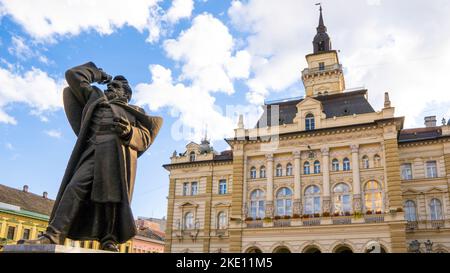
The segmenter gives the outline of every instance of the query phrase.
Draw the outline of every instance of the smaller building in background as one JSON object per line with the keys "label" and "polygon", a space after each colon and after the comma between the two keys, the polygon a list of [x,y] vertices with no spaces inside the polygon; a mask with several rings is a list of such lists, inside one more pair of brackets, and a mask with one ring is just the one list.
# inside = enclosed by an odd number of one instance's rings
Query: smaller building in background
{"label": "smaller building in background", "polygon": [[164,252],[164,247],[165,233],[164,233],[166,221],[165,219],[149,218],[140,217],[136,220],[137,234],[132,240],[132,253],[160,253]]}
{"label": "smaller building in background", "polygon": [[[54,200],[48,198],[47,191],[40,195],[29,192],[29,187],[26,185],[23,186],[22,190],[13,188],[0,184],[0,249],[7,244],[16,244],[19,239],[37,239],[40,235],[44,233],[47,227],[51,212],[54,204]],[[66,238],[65,246],[79,247],[91,249],[99,249],[99,242],[89,241],[74,241]],[[119,246],[120,252],[130,252],[131,248],[131,240]]]}

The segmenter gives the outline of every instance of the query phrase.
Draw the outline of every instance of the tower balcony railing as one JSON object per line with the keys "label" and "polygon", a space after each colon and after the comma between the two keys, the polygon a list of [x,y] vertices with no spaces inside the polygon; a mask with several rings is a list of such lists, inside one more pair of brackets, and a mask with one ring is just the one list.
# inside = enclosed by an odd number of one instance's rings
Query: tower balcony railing
{"label": "tower balcony railing", "polygon": [[327,72],[337,70],[342,70],[342,65],[340,64],[332,64],[334,65],[330,65],[322,67],[309,68],[305,68],[302,72],[302,76],[306,76],[311,75],[318,73]]}

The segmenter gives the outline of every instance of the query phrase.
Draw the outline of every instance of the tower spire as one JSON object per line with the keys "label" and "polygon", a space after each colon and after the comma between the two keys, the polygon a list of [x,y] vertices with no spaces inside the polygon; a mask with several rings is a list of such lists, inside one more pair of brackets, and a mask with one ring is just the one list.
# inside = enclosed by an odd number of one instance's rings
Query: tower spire
{"label": "tower spire", "polygon": [[317,28],[317,33],[326,33],[327,31],[327,29],[325,25],[324,24],[323,16],[322,12],[322,8],[321,3],[318,3],[319,7],[320,5],[319,12],[320,10],[319,24]]}
{"label": "tower spire", "polygon": [[317,28],[317,33],[315,36],[313,41],[314,53],[324,52],[332,50],[331,46],[331,42],[329,37],[327,33],[327,28],[324,23],[322,8],[322,7],[321,3],[320,3],[315,4],[320,6],[319,10],[320,14],[319,19],[319,24]]}

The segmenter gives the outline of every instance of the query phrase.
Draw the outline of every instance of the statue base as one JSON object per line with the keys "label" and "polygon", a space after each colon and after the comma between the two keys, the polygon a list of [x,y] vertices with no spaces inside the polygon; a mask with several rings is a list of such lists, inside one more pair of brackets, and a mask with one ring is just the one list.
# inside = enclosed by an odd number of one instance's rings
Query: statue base
{"label": "statue base", "polygon": [[18,245],[7,245],[3,247],[2,252],[5,253],[116,253],[118,252],[113,252],[100,250],[90,249],[60,245],[49,244],[43,245],[31,245],[22,244]]}

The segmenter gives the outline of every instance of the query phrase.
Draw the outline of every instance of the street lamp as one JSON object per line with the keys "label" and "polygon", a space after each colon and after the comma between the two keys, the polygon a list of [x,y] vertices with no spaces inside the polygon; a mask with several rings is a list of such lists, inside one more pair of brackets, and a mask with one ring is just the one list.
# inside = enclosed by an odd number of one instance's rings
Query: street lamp
{"label": "street lamp", "polygon": [[410,251],[413,253],[420,253],[420,245],[421,243],[417,240],[413,240],[415,241],[411,241],[409,245],[410,245]]}

